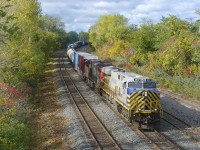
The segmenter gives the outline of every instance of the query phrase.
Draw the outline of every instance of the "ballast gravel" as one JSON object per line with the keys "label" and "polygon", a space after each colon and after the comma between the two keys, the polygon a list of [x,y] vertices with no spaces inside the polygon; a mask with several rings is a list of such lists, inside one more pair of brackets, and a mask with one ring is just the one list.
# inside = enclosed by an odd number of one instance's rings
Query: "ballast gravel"
{"label": "ballast gravel", "polygon": [[196,142],[189,137],[185,135],[183,135],[185,134],[176,129],[168,123],[162,120],[161,119],[160,126],[160,132],[165,136],[172,141],[174,142],[172,143],[176,143],[177,146],[182,149],[187,150],[200,150],[200,148]]}
{"label": "ballast gravel", "polygon": [[187,123],[191,125],[195,128],[198,128],[200,131],[200,110],[195,109],[189,105],[188,105],[181,103],[181,101],[174,100],[173,98],[169,98],[168,96],[162,94],[161,97],[161,103],[164,110],[170,113],[179,118]]}
{"label": "ballast gravel", "polygon": [[64,108],[62,114],[66,119],[66,126],[65,124],[66,131],[63,132],[66,134],[66,138],[65,143],[66,149],[73,149],[78,150],[85,149],[89,150],[92,149],[87,138],[79,120],[74,110],[73,104],[71,102],[69,94],[66,93],[68,93],[64,87],[61,79],[60,78],[59,71],[57,71],[57,83],[59,87],[58,92],[58,97],[59,99],[62,103]]}
{"label": "ballast gravel", "polygon": [[[200,109],[198,112],[198,109],[191,107],[194,104],[188,105],[190,104],[187,105],[178,100],[178,101],[174,98],[173,100],[173,95],[170,96],[170,97],[163,94],[161,94],[161,102],[163,109],[164,110],[177,117],[178,118],[191,125],[193,130],[197,129],[200,130]],[[200,133],[195,133],[195,138],[199,140],[197,141],[193,140],[192,138],[184,134],[183,132],[179,131],[173,127],[169,124],[165,122],[161,123],[161,132],[165,133],[163,134],[165,135],[174,141],[183,149],[189,149],[200,150],[200,142],[199,144],[200,138]]]}

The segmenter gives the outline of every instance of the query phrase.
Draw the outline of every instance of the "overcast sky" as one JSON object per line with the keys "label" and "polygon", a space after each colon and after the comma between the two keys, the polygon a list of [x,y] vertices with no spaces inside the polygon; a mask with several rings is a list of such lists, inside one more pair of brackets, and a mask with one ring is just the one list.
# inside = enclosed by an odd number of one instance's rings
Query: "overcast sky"
{"label": "overcast sky", "polygon": [[65,24],[66,31],[78,31],[76,32],[84,31],[88,31],[89,27],[95,23],[101,15],[110,14],[121,14],[128,18],[130,24],[137,24],[137,25],[141,24],[142,18],[147,18],[152,19],[154,23],[159,22],[162,16],[167,16],[170,14],[176,15],[180,17],[189,21],[194,21],[200,19],[200,15],[197,15],[195,12],[196,9],[200,9],[200,0],[38,0],[41,4],[43,14],[47,14],[55,16],[59,16]]}

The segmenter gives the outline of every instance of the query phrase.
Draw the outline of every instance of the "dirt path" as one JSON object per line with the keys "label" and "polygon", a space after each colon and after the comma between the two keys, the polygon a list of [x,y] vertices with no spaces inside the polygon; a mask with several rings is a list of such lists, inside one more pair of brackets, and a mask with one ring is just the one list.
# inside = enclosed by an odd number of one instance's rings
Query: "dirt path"
{"label": "dirt path", "polygon": [[35,109],[34,110],[29,118],[29,126],[31,127],[32,133],[31,141],[30,145],[30,149],[36,150],[41,149],[39,150],[46,149],[65,149],[64,142],[65,138],[64,133],[65,128],[64,130],[65,119],[61,112],[62,112],[63,108],[63,107],[57,96],[57,92],[56,71],[56,65],[53,58],[52,58],[45,68],[45,72],[44,77],[40,82],[38,86],[39,88],[33,103],[35,105]]}

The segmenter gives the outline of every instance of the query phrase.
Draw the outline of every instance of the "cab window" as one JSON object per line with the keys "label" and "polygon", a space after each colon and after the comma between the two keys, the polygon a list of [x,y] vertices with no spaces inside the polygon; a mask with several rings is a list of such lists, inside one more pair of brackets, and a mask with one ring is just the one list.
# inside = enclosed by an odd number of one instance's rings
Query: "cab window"
{"label": "cab window", "polygon": [[147,83],[143,83],[143,87],[146,88],[156,88],[156,83],[154,82],[145,82]]}
{"label": "cab window", "polygon": [[136,82],[129,82],[128,85],[129,88],[142,88],[142,83]]}

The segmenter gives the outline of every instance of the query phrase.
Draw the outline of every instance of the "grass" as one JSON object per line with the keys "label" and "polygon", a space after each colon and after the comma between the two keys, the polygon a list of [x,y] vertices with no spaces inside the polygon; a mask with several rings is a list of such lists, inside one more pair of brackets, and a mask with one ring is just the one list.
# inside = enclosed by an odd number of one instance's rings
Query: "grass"
{"label": "grass", "polygon": [[173,77],[168,75],[162,71],[160,70],[155,70],[150,72],[148,71],[143,67],[137,68],[139,67],[134,67],[133,71],[139,74],[147,76],[153,78],[158,82],[159,86],[164,88],[168,88],[175,92],[182,94],[185,97],[189,97],[195,100],[200,100],[200,93],[199,95],[200,87],[200,80],[195,78],[187,78],[180,76],[173,76]]}

